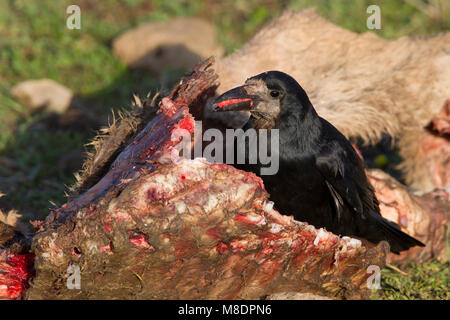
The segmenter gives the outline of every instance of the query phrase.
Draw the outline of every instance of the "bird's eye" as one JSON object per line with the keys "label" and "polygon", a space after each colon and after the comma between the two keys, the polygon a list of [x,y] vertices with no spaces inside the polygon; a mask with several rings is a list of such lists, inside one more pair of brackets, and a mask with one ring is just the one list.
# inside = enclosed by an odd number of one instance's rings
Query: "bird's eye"
{"label": "bird's eye", "polygon": [[271,98],[272,97],[276,98],[279,97],[280,93],[279,91],[274,90],[270,91]]}

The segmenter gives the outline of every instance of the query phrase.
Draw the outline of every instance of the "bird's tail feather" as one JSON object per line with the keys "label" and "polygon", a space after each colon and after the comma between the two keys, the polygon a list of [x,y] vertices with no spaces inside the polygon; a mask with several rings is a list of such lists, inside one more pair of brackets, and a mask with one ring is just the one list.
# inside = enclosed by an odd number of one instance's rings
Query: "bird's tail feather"
{"label": "bird's tail feather", "polygon": [[385,239],[390,245],[391,251],[397,254],[401,251],[406,250],[412,247],[417,246],[425,246],[423,243],[400,230],[400,228],[394,223],[384,218],[378,213],[374,212],[370,212],[370,217],[377,222],[377,224],[381,229],[385,237]]}

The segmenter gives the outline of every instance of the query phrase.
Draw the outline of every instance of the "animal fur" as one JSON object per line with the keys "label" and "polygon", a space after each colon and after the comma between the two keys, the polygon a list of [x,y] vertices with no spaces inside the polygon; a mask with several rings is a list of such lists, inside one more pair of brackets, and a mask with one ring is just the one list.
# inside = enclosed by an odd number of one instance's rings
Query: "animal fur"
{"label": "animal fur", "polygon": [[[24,223],[20,220],[21,216],[16,210],[11,210],[7,213],[0,209],[0,252],[2,248],[9,248],[13,252],[21,252],[29,248],[30,241],[28,231]],[[0,198],[4,195],[0,190]]]}
{"label": "animal fur", "polygon": [[134,136],[135,133],[140,131],[156,114],[157,108],[154,108],[160,100],[160,96],[157,92],[152,98],[149,93],[143,102],[138,96],[134,96],[134,100],[130,109],[119,113],[118,120],[113,112],[112,124],[101,129],[98,134],[87,146],[92,146],[94,150],[87,153],[87,157],[82,166],[82,170],[75,174],[76,179],[76,183],[70,187],[67,196],[71,199],[82,193],[98,182],[109,169],[109,167],[116,157],[128,143],[130,138]]}
{"label": "animal fur", "polygon": [[[88,145],[93,146],[94,150],[87,153],[87,157],[83,164],[82,169],[76,175],[76,183],[70,187],[67,195],[70,201],[84,192],[97,183],[110,169],[110,167],[119,154],[130,142],[135,136],[139,132],[154,118],[159,109],[155,107],[162,101],[162,96],[157,92],[153,97],[149,93],[143,102],[136,94],[130,108],[119,114],[119,118],[117,122],[113,112],[113,123],[107,127],[101,129],[97,136]],[[175,96],[187,94],[182,90],[187,90],[184,81],[188,78],[183,78],[172,90],[166,98],[173,99]],[[197,76],[203,72],[202,70],[209,68],[214,62],[214,58],[209,58],[198,64],[192,71],[191,76],[196,74]],[[207,90],[215,90],[217,87],[217,76],[211,70],[206,73],[212,78],[207,80],[216,84]],[[194,86],[201,86],[209,83],[204,81],[192,81],[190,90],[194,90]],[[191,107],[195,109],[195,105],[203,106],[205,101],[200,97],[196,97],[196,103],[192,103]],[[186,101],[194,97],[183,96]],[[210,95],[204,93],[205,99]],[[196,88],[200,92],[204,91]]]}
{"label": "animal fur", "polygon": [[[416,188],[429,189],[433,187],[433,183],[422,168],[423,161],[416,156],[419,149],[418,137],[429,122],[441,109],[446,99],[450,98],[450,33],[423,38],[411,38],[403,37],[396,40],[384,40],[370,32],[357,34],[334,25],[318,15],[312,8],[304,11],[288,11],[262,29],[239,51],[218,61],[215,67],[221,84],[218,90],[221,93],[244,82],[248,77],[270,70],[279,70],[292,75],[305,89],[319,114],[329,121],[349,138],[361,138],[364,142],[373,144],[379,141],[384,133],[394,137],[398,144],[401,156],[405,159],[402,166],[406,174],[406,181]],[[241,114],[238,119],[237,127],[246,121],[246,117]]]}

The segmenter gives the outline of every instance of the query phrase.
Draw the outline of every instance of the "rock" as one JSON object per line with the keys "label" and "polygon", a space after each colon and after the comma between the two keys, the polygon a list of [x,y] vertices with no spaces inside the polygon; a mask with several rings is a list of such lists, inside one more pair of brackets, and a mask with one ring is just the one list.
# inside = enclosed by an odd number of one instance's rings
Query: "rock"
{"label": "rock", "polygon": [[127,65],[134,68],[145,68],[158,73],[162,72],[166,69],[189,70],[202,60],[210,56],[214,56],[219,57],[223,55],[224,50],[218,43],[216,37],[216,32],[214,26],[208,22],[197,18],[178,18],[162,23],[147,23],[124,33],[114,40],[113,45],[113,51],[116,57]]}
{"label": "rock", "polygon": [[41,79],[39,80],[29,80],[18,84],[11,88],[11,95],[23,105],[27,107],[32,111],[39,109],[44,109],[55,112],[62,113],[68,109],[72,102],[73,96],[74,98],[72,91],[64,86],[50,79]]}

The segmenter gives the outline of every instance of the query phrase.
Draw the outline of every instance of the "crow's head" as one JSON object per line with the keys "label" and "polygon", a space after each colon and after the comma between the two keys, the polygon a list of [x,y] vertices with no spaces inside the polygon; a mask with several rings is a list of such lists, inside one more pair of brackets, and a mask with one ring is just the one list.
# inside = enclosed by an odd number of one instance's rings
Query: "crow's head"
{"label": "crow's head", "polygon": [[273,127],[281,115],[288,115],[294,112],[305,113],[312,107],[306,94],[302,87],[290,76],[282,72],[276,71],[268,71],[255,76],[248,79],[243,86],[237,87],[226,92],[217,98],[214,103],[214,111],[249,111],[252,117],[257,120],[266,127]]}

